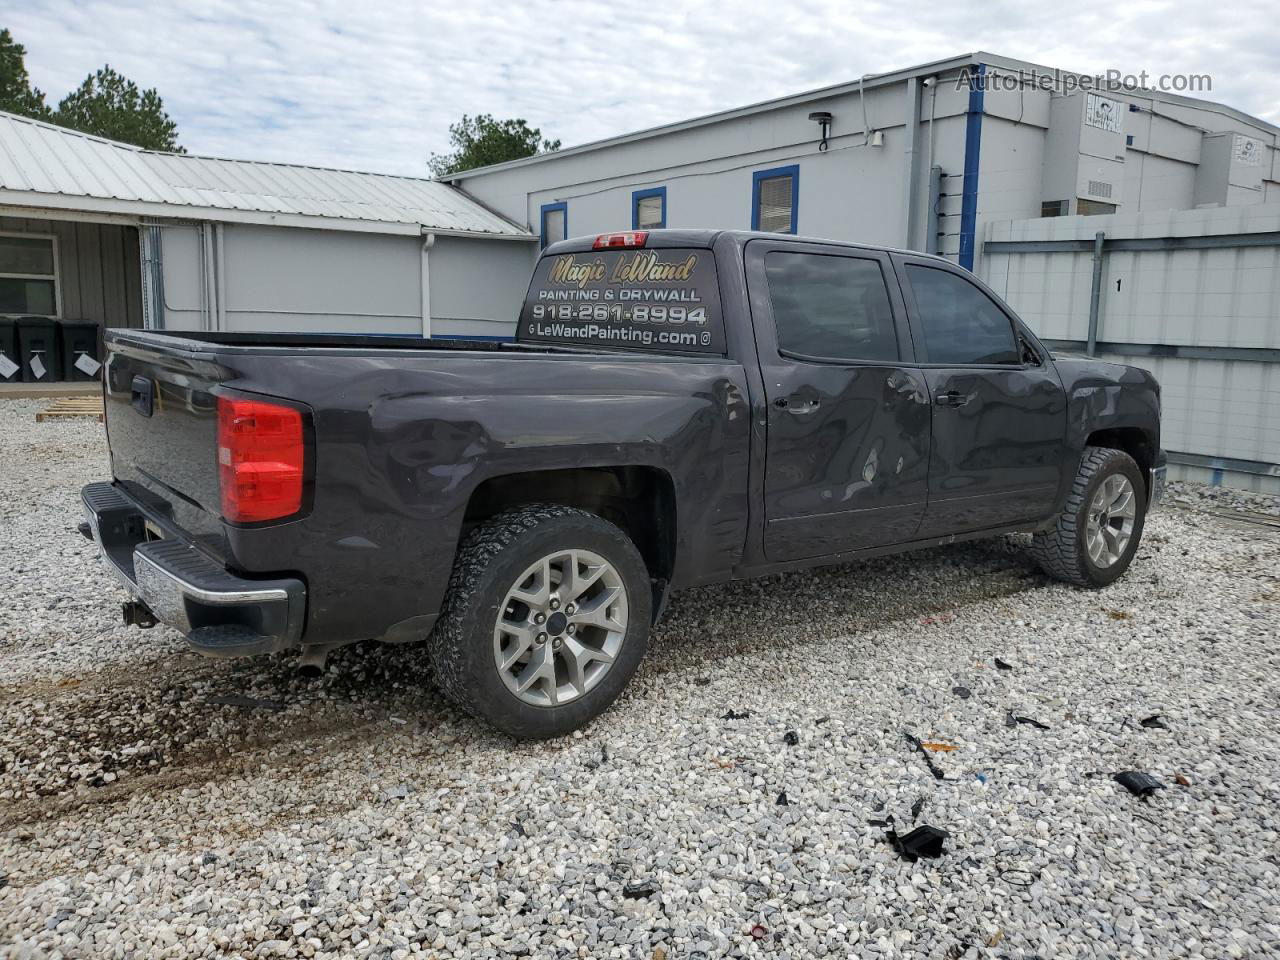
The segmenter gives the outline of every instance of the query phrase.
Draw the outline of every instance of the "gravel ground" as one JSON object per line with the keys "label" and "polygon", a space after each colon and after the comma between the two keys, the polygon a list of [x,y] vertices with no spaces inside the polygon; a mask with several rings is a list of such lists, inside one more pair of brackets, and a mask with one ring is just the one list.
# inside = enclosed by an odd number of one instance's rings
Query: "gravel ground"
{"label": "gravel ground", "polygon": [[[130,631],[117,625],[119,592],[75,527],[79,485],[107,474],[101,426],[88,420],[35,425],[36,402],[0,402],[0,577],[0,956],[635,957],[1250,957],[1274,953],[1280,940],[1280,776],[1273,758],[1280,728],[1280,530],[1221,516],[1235,501],[1180,486],[1181,505],[1152,516],[1134,569],[1104,593],[1075,592],[1033,572],[1023,540],[1011,538],[687,593],[677,598],[636,681],[616,707],[582,734],[548,744],[518,744],[445,707],[432,690],[419,650],[366,644],[338,653],[322,681],[300,680],[285,657],[225,663],[191,655],[170,630]],[[884,839],[888,822],[901,833],[925,822],[949,832],[941,858],[906,863]],[[1128,769],[1150,772],[1166,786],[1144,801],[1110,779]],[[1256,516],[1277,504],[1249,497],[1239,507]],[[956,749],[917,751],[907,735]]]}

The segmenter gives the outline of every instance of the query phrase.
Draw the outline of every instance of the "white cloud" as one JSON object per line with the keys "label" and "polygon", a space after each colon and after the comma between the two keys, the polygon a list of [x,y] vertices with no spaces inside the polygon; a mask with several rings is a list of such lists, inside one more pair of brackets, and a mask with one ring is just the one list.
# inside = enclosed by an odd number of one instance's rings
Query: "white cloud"
{"label": "white cloud", "polygon": [[7,14],[5,23],[28,49],[27,63],[34,80],[55,101],[105,61],[142,85],[158,88],[189,152],[425,175],[428,155],[447,150],[447,126],[463,113],[521,117],[570,145],[979,49],[1070,70],[1212,74],[1212,99],[1280,123],[1280,39],[1262,26],[1275,16],[1270,4],[1255,0],[1186,12],[1177,4],[1146,0],[1049,6],[990,1],[975,10],[941,3],[829,0],[621,3],[616,0],[531,0],[470,5],[401,0],[361,4],[291,0],[144,0],[140,2],[30,0]]}

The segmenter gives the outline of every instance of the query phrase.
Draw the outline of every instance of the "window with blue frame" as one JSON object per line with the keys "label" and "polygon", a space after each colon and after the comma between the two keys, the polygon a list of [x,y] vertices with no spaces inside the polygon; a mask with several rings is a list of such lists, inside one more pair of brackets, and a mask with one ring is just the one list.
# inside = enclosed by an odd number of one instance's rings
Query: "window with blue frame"
{"label": "window with blue frame", "polygon": [[798,201],[799,169],[798,164],[753,172],[753,186],[751,227],[754,231],[796,234],[798,222]]}
{"label": "window with blue frame", "polygon": [[540,239],[542,248],[567,238],[567,202],[562,202],[541,205],[540,215]]}
{"label": "window with blue frame", "polygon": [[662,229],[666,227],[667,213],[667,197],[666,186],[634,191],[632,195],[632,230]]}

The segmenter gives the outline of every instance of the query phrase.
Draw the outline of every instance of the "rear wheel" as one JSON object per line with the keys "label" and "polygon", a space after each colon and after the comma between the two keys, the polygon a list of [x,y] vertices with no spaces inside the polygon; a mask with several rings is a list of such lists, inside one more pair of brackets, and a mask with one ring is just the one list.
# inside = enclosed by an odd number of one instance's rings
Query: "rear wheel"
{"label": "rear wheel", "polygon": [[600,714],[614,701],[634,673],[645,651],[650,620],[651,590],[645,564],[631,540],[615,526],[586,511],[555,505],[536,505],[500,514],[469,533],[456,559],[444,611],[430,641],[431,656],[440,688],[458,705],[515,737],[546,738],[568,733]]}
{"label": "rear wheel", "polygon": [[1146,514],[1146,491],[1141,472],[1133,459],[1121,450],[1089,446],[1084,452],[1066,504],[1053,526],[1033,535],[1032,552],[1039,566],[1050,576],[1081,587],[1101,587],[1114,582],[1128,569],[1140,541]]}

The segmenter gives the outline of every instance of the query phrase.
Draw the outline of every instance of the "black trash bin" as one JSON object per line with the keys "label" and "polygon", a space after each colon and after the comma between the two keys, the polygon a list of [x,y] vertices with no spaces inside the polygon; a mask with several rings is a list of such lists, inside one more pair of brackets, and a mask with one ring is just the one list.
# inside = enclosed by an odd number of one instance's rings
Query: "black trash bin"
{"label": "black trash bin", "polygon": [[101,355],[100,346],[100,326],[93,321],[64,320],[60,322],[61,336],[61,347],[63,367],[63,379],[70,381],[98,380]]}
{"label": "black trash bin", "polygon": [[21,377],[21,364],[19,358],[17,343],[17,322],[15,317],[0,317],[0,382],[18,382]]}
{"label": "black trash bin", "polygon": [[20,317],[17,325],[19,362],[21,366],[21,374],[23,382],[54,382],[62,379],[62,365],[58,325],[55,320],[43,317]]}

